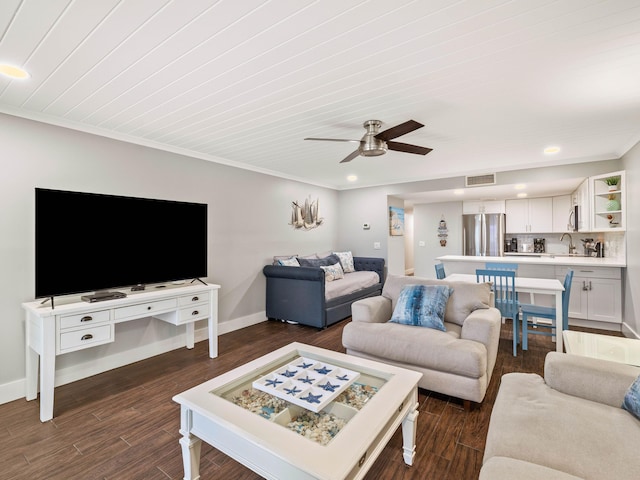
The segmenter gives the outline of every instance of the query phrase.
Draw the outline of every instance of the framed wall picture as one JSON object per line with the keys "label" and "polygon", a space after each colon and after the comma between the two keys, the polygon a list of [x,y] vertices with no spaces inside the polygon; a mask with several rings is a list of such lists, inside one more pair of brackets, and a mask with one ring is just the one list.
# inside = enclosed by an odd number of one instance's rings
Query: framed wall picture
{"label": "framed wall picture", "polygon": [[402,208],[390,206],[389,209],[389,216],[390,236],[404,236],[404,209]]}

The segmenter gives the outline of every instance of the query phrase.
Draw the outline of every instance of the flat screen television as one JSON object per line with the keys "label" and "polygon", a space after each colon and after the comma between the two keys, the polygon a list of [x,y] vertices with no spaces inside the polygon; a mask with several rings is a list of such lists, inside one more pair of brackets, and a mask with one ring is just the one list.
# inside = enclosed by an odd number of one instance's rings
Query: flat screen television
{"label": "flat screen television", "polygon": [[207,277],[207,204],[151,199],[35,188],[35,297],[40,298],[200,278]]}

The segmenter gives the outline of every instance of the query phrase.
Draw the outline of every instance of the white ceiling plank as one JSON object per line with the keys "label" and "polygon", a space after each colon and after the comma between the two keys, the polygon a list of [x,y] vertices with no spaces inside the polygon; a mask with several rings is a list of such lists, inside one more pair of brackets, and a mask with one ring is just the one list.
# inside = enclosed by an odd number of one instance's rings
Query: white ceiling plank
{"label": "white ceiling plank", "polygon": [[[542,0],[534,2],[499,0],[348,0],[306,0],[295,2],[272,0],[106,0],[95,3],[75,0],[8,0],[0,3],[0,59],[26,65],[33,75],[28,81],[0,80],[0,111],[211,160],[341,189],[520,167],[618,158],[640,139],[640,5],[637,0]],[[358,157],[348,164],[339,164],[355,145],[304,141],[305,136],[358,139],[364,134],[363,121],[378,118],[386,128],[413,118],[426,126],[398,140],[435,149],[426,157],[395,152],[374,158]],[[557,143],[562,152],[553,158],[542,155],[543,147]],[[356,173],[361,179],[354,185],[345,180],[347,173]]]}

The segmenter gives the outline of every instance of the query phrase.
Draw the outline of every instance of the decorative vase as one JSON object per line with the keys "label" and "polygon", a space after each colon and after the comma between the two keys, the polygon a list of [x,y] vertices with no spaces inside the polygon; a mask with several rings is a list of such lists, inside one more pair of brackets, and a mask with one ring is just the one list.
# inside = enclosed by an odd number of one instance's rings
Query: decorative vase
{"label": "decorative vase", "polygon": [[615,195],[609,195],[608,200],[606,204],[606,210],[609,211],[616,211],[620,210],[620,202],[617,200]]}
{"label": "decorative vase", "polygon": [[618,189],[618,185],[616,184],[612,185],[608,185],[608,191],[610,192],[619,190]]}

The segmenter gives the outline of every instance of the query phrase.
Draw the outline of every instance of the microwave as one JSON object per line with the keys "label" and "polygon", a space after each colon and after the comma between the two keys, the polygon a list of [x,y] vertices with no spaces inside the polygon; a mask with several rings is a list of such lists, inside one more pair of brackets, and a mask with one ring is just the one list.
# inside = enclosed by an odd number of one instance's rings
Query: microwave
{"label": "microwave", "polygon": [[572,231],[577,232],[579,228],[579,207],[580,206],[576,205],[571,209],[569,216],[567,227],[569,231]]}

